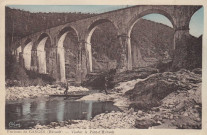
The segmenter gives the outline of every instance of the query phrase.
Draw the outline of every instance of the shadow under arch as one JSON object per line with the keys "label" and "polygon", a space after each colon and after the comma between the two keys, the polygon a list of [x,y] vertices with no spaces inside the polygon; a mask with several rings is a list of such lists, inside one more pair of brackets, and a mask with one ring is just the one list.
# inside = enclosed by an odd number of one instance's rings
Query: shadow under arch
{"label": "shadow under arch", "polygon": [[18,42],[19,43],[15,46],[14,50],[14,54],[16,57],[16,61],[19,62],[20,62],[20,55],[22,51],[22,47],[20,43]]}
{"label": "shadow under arch", "polygon": [[[57,45],[57,57],[59,68],[58,67],[59,78],[61,82],[67,81],[66,80],[68,75],[69,77],[70,75],[70,65],[70,59],[67,53],[65,52],[69,51],[70,53],[70,46],[75,44],[76,47],[79,40],[77,30],[70,26],[65,26],[59,33],[57,37],[58,38]],[[69,42],[69,44],[65,45],[64,46],[64,41]],[[70,43],[68,40],[66,37],[69,37],[70,39]],[[66,75],[67,72],[67,77]],[[66,66],[67,64],[67,68]]]}
{"label": "shadow under arch", "polygon": [[37,56],[37,68],[39,73],[44,74],[48,74],[50,66],[49,68],[49,55],[51,44],[51,37],[46,33],[42,33],[39,37],[37,41],[37,42],[36,46],[33,47],[36,47],[32,49],[35,49],[37,53],[36,52]]}
{"label": "shadow under arch", "polygon": [[95,30],[97,29],[98,25],[105,24],[103,23],[108,23],[112,24],[116,31],[117,35],[119,34],[118,32],[118,28],[116,24],[116,23],[111,20],[107,18],[103,18],[105,19],[99,19],[90,24],[88,28],[85,36],[86,46],[86,50],[87,54],[86,52],[87,62],[87,67],[89,68],[89,72],[93,72],[92,65],[92,53],[91,42],[91,38]]}

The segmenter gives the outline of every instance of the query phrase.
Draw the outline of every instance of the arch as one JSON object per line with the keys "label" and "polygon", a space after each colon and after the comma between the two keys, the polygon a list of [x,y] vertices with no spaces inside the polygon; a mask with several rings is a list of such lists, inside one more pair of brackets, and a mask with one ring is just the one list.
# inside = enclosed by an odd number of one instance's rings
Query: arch
{"label": "arch", "polygon": [[189,33],[194,36],[197,37],[198,37],[203,34],[204,26],[204,8],[202,7],[200,8],[198,8],[189,19],[188,21],[189,25]]}
{"label": "arch", "polygon": [[78,32],[73,26],[69,25],[64,27],[63,27],[59,33],[58,35],[58,39],[60,39],[61,36],[65,33],[71,31],[76,34],[73,35],[77,36],[78,40],[79,40],[78,34],[80,34]]}
{"label": "arch", "polygon": [[113,25],[116,29],[117,31],[118,29],[118,25],[117,27],[116,23],[109,19],[100,19],[95,21],[91,24],[90,24],[87,30],[86,37],[85,41],[90,41],[88,40],[92,38],[89,36],[92,36],[93,32],[94,32],[98,25],[108,22],[110,22],[112,25],[113,23]]}
{"label": "arch", "polygon": [[50,46],[51,44],[51,40],[48,34],[44,33],[43,33],[39,36],[38,40],[37,49],[36,47],[37,52],[38,66],[38,72],[44,74],[48,73],[47,72],[47,61],[46,63],[47,55],[48,55],[45,48]]}
{"label": "arch", "polygon": [[112,20],[108,19],[104,18],[106,19],[99,19],[95,21],[90,25],[89,26],[87,30],[86,37],[85,36],[86,46],[86,52],[87,52],[86,56],[88,60],[89,65],[88,68],[89,66],[89,70],[90,72],[94,71],[92,69],[92,57],[91,42],[91,38],[94,32],[98,27],[98,25],[108,22],[112,24],[113,24],[113,25],[115,28],[117,32],[117,36],[118,34],[118,28],[116,24],[116,22],[115,24]]}
{"label": "arch", "polygon": [[60,81],[63,82],[66,80],[66,65],[65,67],[66,62],[65,53],[64,40],[65,42],[66,36],[70,33],[71,35],[72,33],[75,38],[76,36],[78,41],[78,37],[77,33],[78,34],[76,30],[72,27],[70,26],[68,26],[64,28],[59,32],[58,36],[57,49],[57,55],[59,62],[58,61],[59,65]]}
{"label": "arch", "polygon": [[[131,40],[131,38],[129,38],[129,43],[128,41],[129,47],[127,48],[132,48],[130,53],[131,55],[131,59],[130,59],[132,63],[132,67],[136,67],[135,68],[143,66],[143,67],[148,66],[154,63],[155,64],[157,60],[151,57],[148,58],[150,59],[145,60],[142,56],[141,48],[142,47],[136,46],[140,44],[136,44],[141,42],[137,42],[137,40],[136,39],[133,46],[133,42]],[[133,18],[129,24],[128,34],[128,38],[129,37],[133,36],[131,34],[133,29],[135,25],[140,19],[141,18],[147,15],[154,14],[156,14],[161,15],[165,17],[171,22],[173,29],[175,29],[175,25],[172,17],[166,12],[162,10],[158,9],[149,9],[145,11],[144,11],[137,15],[135,16],[137,17]],[[147,54],[151,54],[150,51],[152,50],[148,49]],[[168,47],[166,54],[166,55],[170,52]],[[152,44],[160,44],[158,43],[152,42]],[[174,44],[173,40],[172,42],[172,46]],[[144,39],[142,40],[147,40],[145,39]],[[151,44],[151,42],[148,43]],[[141,37],[140,34],[139,36]],[[158,35],[160,35],[159,33]],[[130,43],[132,42],[132,44]],[[161,45],[163,45],[162,43]]]}
{"label": "arch", "polygon": [[165,11],[160,9],[150,9],[146,10],[138,14],[133,18],[131,20],[128,25],[129,29],[128,27],[128,33],[127,33],[130,38],[130,36],[131,32],[133,28],[133,27],[139,19],[146,15],[156,13],[156,14],[160,14],[166,17],[167,18],[168,18],[172,25],[174,29],[176,28],[174,20],[172,16]]}
{"label": "arch", "polygon": [[33,43],[31,39],[27,39],[24,44],[23,53],[24,65],[27,70],[30,70],[31,68],[31,52],[33,45]]}

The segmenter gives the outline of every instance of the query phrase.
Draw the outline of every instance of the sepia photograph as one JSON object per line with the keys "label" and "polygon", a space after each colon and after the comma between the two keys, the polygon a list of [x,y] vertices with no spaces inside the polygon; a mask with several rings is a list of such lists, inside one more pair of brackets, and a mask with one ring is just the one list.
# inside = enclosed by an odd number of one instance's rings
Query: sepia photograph
{"label": "sepia photograph", "polygon": [[[117,5],[97,4],[56,5],[40,4],[7,4],[4,6],[5,14],[5,61],[4,65],[5,75],[5,94],[3,95],[5,108],[4,112],[5,122],[1,121],[3,127],[7,132],[15,130],[19,131],[23,130],[38,131],[53,130],[63,132],[60,130],[87,129],[92,129],[89,134],[96,134],[103,132],[102,134],[114,134],[115,130],[104,131],[93,131],[93,129],[173,129],[178,130],[182,129],[201,130],[207,127],[202,124],[203,119],[202,88],[202,65],[204,25],[204,10],[205,6],[201,4],[196,5],[186,4],[181,5],[173,4],[164,5],[160,4],[129,4],[121,5],[117,3]],[[71,134],[75,134],[74,130]]]}

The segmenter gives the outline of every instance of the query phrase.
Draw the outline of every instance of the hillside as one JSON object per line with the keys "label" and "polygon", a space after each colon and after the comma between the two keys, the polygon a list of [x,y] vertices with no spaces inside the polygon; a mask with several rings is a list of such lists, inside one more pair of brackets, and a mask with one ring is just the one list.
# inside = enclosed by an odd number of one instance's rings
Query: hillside
{"label": "hillside", "polygon": [[84,14],[79,12],[77,13],[32,13],[30,12],[17,9],[12,9],[8,7],[5,8],[6,18],[5,17],[6,25],[6,32],[5,30],[7,40],[6,44],[9,45],[11,41],[13,34],[13,39],[14,41],[19,39],[25,36],[42,30],[56,26],[69,22],[70,22],[85,18],[95,15],[96,14]]}

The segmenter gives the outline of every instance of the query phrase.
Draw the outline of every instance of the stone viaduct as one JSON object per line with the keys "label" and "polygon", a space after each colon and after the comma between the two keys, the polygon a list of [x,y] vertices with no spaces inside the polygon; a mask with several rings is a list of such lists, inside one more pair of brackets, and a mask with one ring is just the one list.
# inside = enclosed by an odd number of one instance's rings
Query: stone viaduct
{"label": "stone viaduct", "polygon": [[[24,66],[27,70],[32,70],[41,73],[50,75],[60,81],[65,81],[65,60],[63,43],[68,32],[73,32],[78,41],[77,43],[78,49],[78,55],[76,67],[76,81],[79,82],[83,81],[88,73],[92,72],[92,66],[91,41],[91,37],[94,31],[98,25],[107,22],[111,22],[117,30],[117,40],[119,40],[121,49],[120,60],[117,66],[118,71],[121,72],[128,70],[132,70],[132,62],[130,36],[133,27],[138,20],[145,15],[153,13],[157,13],[163,15],[169,19],[173,26],[174,32],[174,39],[173,43],[174,51],[173,66],[176,68],[182,68],[184,65],[186,57],[187,45],[184,40],[185,40],[184,36],[189,34],[189,23],[191,18],[196,11],[203,6],[184,6],[151,5],[139,5],[126,8],[99,14],[95,16],[61,25],[52,28],[46,29],[36,33],[29,35],[14,43],[15,49],[12,51],[19,61],[21,61]],[[52,63],[52,67],[48,70],[47,66],[48,63]]]}

